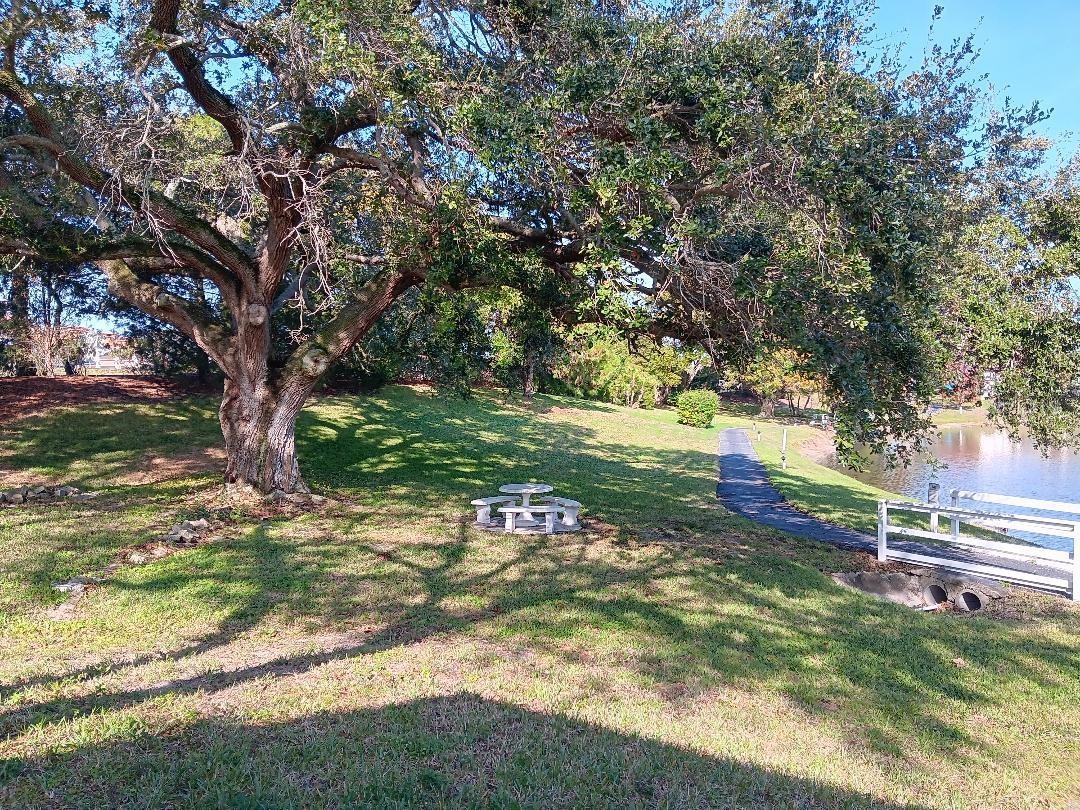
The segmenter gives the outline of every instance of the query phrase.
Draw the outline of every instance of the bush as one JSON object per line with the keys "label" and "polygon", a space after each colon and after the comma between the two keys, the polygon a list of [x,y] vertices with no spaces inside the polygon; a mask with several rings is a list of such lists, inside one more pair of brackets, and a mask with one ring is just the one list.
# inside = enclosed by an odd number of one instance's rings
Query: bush
{"label": "bush", "polygon": [[678,396],[676,404],[678,412],[678,422],[690,426],[705,428],[710,427],[718,409],[719,400],[716,392],[700,389],[692,389],[684,392]]}

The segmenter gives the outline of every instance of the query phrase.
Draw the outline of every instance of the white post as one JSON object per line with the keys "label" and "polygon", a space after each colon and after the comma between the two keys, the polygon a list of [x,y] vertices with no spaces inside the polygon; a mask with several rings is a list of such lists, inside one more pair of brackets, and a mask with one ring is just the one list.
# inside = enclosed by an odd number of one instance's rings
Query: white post
{"label": "white post", "polygon": [[1073,602],[1080,602],[1080,522],[1073,524],[1073,570],[1071,588],[1071,597]]}
{"label": "white post", "polygon": [[[957,517],[951,517],[951,524],[952,536],[954,540],[958,540],[960,533],[960,519]],[[951,496],[950,501],[953,508],[958,508],[959,503],[959,499],[956,488],[951,491]]]}
{"label": "white post", "polygon": [[785,426],[783,430],[781,459],[782,463],[782,468],[786,470],[787,460],[787,446],[788,430]]}
{"label": "white post", "polygon": [[878,508],[878,548],[877,557],[879,561],[884,562],[887,560],[887,533],[886,529],[888,517],[888,511],[886,501],[879,501]]}
{"label": "white post", "polygon": [[940,484],[936,482],[929,482],[928,487],[927,504],[935,508],[935,511],[931,512],[930,517],[930,531],[936,533],[939,529],[939,515],[936,508],[940,506]]}

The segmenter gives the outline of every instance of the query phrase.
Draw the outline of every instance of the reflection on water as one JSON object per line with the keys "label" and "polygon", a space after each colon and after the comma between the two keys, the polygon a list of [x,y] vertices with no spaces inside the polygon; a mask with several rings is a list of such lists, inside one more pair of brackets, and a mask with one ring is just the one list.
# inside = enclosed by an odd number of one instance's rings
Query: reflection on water
{"label": "reflection on water", "polygon": [[[1045,457],[1027,440],[1017,443],[1011,442],[1007,434],[984,426],[944,427],[933,448],[933,454],[947,466],[939,469],[935,478],[941,485],[943,503],[947,503],[948,491],[954,488],[1060,501],[1080,502],[1080,454],[1070,450],[1053,450]],[[856,473],[844,470],[849,475],[886,490],[925,500],[933,472],[925,457],[913,461],[910,467],[886,470],[881,460],[876,460],[866,472]],[[1071,547],[1071,542],[1063,538],[1032,537],[1040,545],[1059,548]],[[989,506],[992,510],[1006,508]]]}

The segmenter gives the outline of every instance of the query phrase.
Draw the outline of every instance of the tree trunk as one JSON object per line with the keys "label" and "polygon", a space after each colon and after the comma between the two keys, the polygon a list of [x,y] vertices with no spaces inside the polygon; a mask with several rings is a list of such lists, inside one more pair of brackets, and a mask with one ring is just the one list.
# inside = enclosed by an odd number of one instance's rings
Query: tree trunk
{"label": "tree trunk", "polygon": [[[27,340],[30,324],[29,316],[30,310],[30,290],[29,275],[26,263],[15,265],[11,272],[10,305],[11,331],[18,339]],[[15,354],[13,371],[16,376],[36,374],[35,366],[27,360],[22,351]]]}
{"label": "tree trunk", "polygon": [[762,400],[760,416],[771,418],[775,417],[776,400],[774,396],[763,396]]}
{"label": "tree trunk", "polygon": [[206,384],[209,380],[211,372],[211,362],[209,357],[204,350],[196,345],[195,354],[195,365],[197,382],[201,386]]}
{"label": "tree trunk", "polygon": [[290,390],[284,393],[275,393],[264,383],[253,386],[244,385],[231,378],[227,378],[219,415],[227,453],[226,482],[232,484],[245,484],[264,492],[279,490],[290,493],[309,491],[300,476],[295,444],[295,426],[297,417],[307,397],[307,391]]}
{"label": "tree trunk", "polygon": [[398,296],[413,283],[413,279],[397,273],[385,273],[371,280],[327,327],[295,351],[282,368],[273,371],[270,366],[269,306],[259,300],[243,299],[236,313],[236,332],[227,350],[219,354],[218,364],[226,375],[219,417],[227,453],[226,483],[246,485],[266,494],[278,490],[288,493],[309,492],[300,474],[296,448],[296,417],[326,370],[366,332]]}
{"label": "tree trunk", "polygon": [[535,355],[529,355],[526,360],[524,374],[523,388],[524,400],[531,401],[537,390],[536,375],[536,360]]}

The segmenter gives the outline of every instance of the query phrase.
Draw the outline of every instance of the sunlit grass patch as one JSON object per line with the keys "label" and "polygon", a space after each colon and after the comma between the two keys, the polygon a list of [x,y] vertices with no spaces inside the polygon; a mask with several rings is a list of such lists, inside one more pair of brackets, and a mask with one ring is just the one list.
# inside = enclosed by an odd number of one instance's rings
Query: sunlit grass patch
{"label": "sunlit grass patch", "polygon": [[[125,486],[115,481],[149,455],[171,458],[217,442],[214,412],[198,403],[175,407],[179,420],[125,405],[109,417],[164,426],[159,445],[150,433],[105,440],[101,413],[86,409],[88,447],[101,469],[81,468],[75,452],[46,440],[48,416],[4,437],[5,465],[18,458],[26,474],[80,472],[105,494],[87,505],[0,510],[0,804],[15,806],[485,806],[895,806],[1067,804],[1078,777],[1072,732],[1080,718],[1080,614],[1060,600],[1031,596],[1019,621],[921,614],[839,588],[826,574],[868,565],[869,558],[755,529],[714,502],[718,429],[751,420],[727,413],[708,431],[678,426],[671,411],[641,412],[547,396],[527,406],[484,393],[465,403],[416,389],[393,388],[365,398],[333,397],[312,404],[301,419],[300,446],[307,479],[340,503],[300,517],[235,515],[207,544],[140,566],[124,566],[85,596],[68,622],[44,617],[61,598],[49,583],[103,567],[124,547],[139,542],[212,499],[218,484],[210,472]],[[543,480],[584,503],[588,531],[569,536],[509,536],[472,530],[468,500],[511,480]],[[800,488],[805,506],[854,520],[875,496],[796,457],[782,488]],[[765,424],[761,456],[775,466],[778,425]]]}

